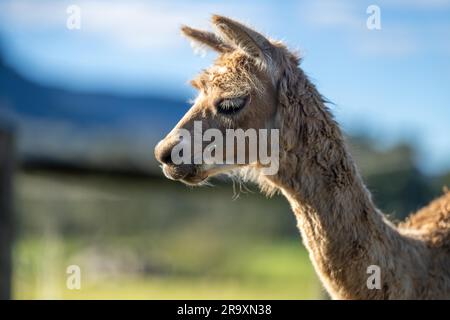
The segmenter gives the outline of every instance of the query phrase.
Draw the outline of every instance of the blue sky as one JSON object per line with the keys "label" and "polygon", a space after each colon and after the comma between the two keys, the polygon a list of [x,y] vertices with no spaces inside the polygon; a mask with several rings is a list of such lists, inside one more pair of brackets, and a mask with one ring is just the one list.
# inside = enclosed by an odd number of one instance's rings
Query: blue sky
{"label": "blue sky", "polygon": [[[208,29],[211,13],[227,15],[247,23],[271,37],[284,40],[292,49],[299,50],[304,58],[302,67],[326,97],[335,103],[333,110],[338,120],[347,132],[363,131],[380,141],[380,145],[388,145],[404,139],[413,142],[419,150],[419,161],[424,170],[431,173],[450,168],[450,0],[411,0],[355,1],[340,0],[282,1],[141,1],[133,0],[91,1],[5,0],[0,3],[0,30],[5,42],[6,57],[9,63],[25,76],[41,83],[89,91],[97,90],[133,94],[157,94],[190,98],[195,94],[186,83],[200,70],[209,65],[214,57],[214,53],[207,53],[206,57],[194,55],[188,42],[180,36],[179,26],[185,24]],[[381,8],[381,30],[370,30],[366,27],[367,7],[373,3]],[[67,8],[71,3],[81,7],[81,30],[66,29]]]}

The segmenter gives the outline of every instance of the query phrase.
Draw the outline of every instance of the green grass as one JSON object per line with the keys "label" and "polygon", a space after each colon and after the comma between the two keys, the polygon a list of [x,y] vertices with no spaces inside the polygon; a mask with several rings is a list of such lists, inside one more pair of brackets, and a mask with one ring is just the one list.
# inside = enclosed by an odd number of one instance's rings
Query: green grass
{"label": "green grass", "polygon": [[[237,201],[232,201],[229,185],[191,190],[177,184],[157,181],[109,178],[92,176],[85,177],[40,173],[36,174],[20,174],[16,184],[19,227],[17,240],[14,248],[13,285],[15,299],[312,299],[321,297],[320,285],[295,228],[295,223],[287,205],[276,198],[269,200],[255,194],[245,195]],[[66,268],[74,264],[81,268],[81,290],[68,290]]]}
{"label": "green grass", "polygon": [[[211,269],[206,257],[193,250],[187,259],[179,254],[171,269],[178,263],[183,266],[173,273],[161,274],[131,270],[126,271],[105,267],[106,271],[100,272],[85,259],[80,257],[78,250],[83,250],[69,241],[50,240],[42,241],[34,239],[20,241],[16,247],[15,254],[14,295],[16,299],[310,299],[319,297],[320,289],[312,268],[305,251],[299,243],[282,242],[275,244],[268,244],[226,251],[218,266]],[[66,267],[80,261],[81,275],[81,290],[69,290],[66,286]],[[182,271],[200,269],[204,263],[203,272],[196,273]]]}

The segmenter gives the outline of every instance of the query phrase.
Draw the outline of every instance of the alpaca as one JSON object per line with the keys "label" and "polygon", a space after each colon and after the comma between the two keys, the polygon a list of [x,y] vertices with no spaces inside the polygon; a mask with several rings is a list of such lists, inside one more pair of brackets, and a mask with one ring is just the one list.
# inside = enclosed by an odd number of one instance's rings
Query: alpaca
{"label": "alpaca", "polygon": [[[271,40],[242,24],[226,17],[213,15],[212,20],[216,33],[183,27],[181,32],[191,40],[220,54],[214,65],[203,72],[191,82],[200,92],[192,107],[171,132],[155,147],[155,155],[167,177],[191,185],[203,184],[208,177],[227,172],[234,172],[257,183],[267,196],[279,191],[287,198],[296,217],[301,235],[320,280],[333,299],[450,299],[450,191],[445,194],[401,224],[395,225],[387,220],[374,204],[349,153],[342,134],[320,94],[299,67],[300,59],[281,42]],[[279,128],[279,170],[275,175],[262,174],[260,161],[238,165],[228,164],[174,164],[171,158],[172,149],[181,141],[176,129],[194,130],[194,121],[200,121],[205,128],[214,128],[224,132],[226,128],[258,129]],[[368,266],[377,265],[380,271],[380,287],[368,288]]]}

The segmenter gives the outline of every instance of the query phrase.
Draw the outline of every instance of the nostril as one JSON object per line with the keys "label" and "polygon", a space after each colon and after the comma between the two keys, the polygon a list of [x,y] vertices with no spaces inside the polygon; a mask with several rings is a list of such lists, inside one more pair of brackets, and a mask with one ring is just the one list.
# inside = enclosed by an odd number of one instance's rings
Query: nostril
{"label": "nostril", "polygon": [[165,153],[164,153],[161,158],[161,162],[165,164],[172,164],[172,160],[171,153],[170,151]]}

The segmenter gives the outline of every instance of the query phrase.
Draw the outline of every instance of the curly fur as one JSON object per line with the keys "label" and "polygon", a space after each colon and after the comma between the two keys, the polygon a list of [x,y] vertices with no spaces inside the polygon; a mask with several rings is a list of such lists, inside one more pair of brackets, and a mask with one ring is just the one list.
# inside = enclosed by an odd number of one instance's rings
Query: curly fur
{"label": "curly fur", "polygon": [[[206,127],[223,128],[229,126],[244,128],[276,128],[280,130],[280,149],[279,170],[276,175],[266,176],[261,173],[256,163],[238,171],[242,179],[256,181],[263,192],[269,195],[280,192],[287,198],[295,214],[302,237],[316,271],[325,287],[334,299],[450,299],[450,196],[449,192],[412,216],[408,221],[397,226],[388,221],[374,204],[349,153],[341,131],[321,96],[299,66],[300,59],[280,42],[267,39],[256,32],[228,18],[215,16],[213,21],[221,34],[217,37],[187,29],[183,31],[197,40],[204,38],[207,45],[213,47],[221,53],[214,66],[205,71],[192,82],[201,91],[202,96],[177,126],[187,128],[192,127],[192,120],[202,120]],[[251,93],[251,103],[239,116],[226,122],[217,117],[212,103],[220,96],[237,96]],[[369,289],[367,285],[367,270],[370,265],[378,265],[381,271],[381,289]],[[162,141],[156,151],[160,159],[169,148],[169,142]],[[218,43],[219,39],[227,43]]]}
{"label": "curly fur", "polygon": [[[280,189],[289,201],[297,218],[299,228],[316,270],[331,296],[337,299],[417,299],[450,298],[450,254],[448,245],[450,236],[450,198],[449,193],[420,211],[398,229],[383,216],[373,204],[370,194],[366,188],[347,149],[343,136],[320,94],[298,66],[299,60],[283,48],[285,58],[278,67],[282,69],[278,87],[278,125],[281,139],[280,172],[274,177],[267,177],[259,180],[265,190]],[[367,268],[372,264],[380,267],[382,284],[381,289],[368,289],[366,282],[368,277]],[[403,231],[409,228],[421,230],[412,236]]]}

